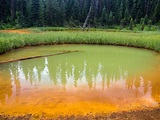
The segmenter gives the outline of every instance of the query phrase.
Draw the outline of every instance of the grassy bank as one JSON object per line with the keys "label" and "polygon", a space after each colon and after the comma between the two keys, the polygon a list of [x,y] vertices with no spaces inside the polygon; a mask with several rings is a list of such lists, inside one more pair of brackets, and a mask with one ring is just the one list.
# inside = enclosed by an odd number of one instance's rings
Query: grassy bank
{"label": "grassy bank", "polygon": [[8,33],[4,33],[0,31],[0,54],[1,54],[16,48],[20,48],[26,46],[33,46],[49,44],[95,44],[114,45],[128,46],[144,48],[154,50],[160,52],[160,33],[159,31],[151,32],[142,32],[122,31],[111,31],[99,30],[95,31],[83,32],[79,30],[59,31],[48,31],[44,28],[45,30],[37,28],[34,29],[29,29],[33,31],[32,32],[28,34]]}

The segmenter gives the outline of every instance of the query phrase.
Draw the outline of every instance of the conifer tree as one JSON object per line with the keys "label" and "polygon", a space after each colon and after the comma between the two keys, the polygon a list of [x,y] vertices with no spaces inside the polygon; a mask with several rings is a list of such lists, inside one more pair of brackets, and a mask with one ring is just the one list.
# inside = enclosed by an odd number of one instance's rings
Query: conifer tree
{"label": "conifer tree", "polygon": [[160,22],[160,0],[158,0],[157,4],[154,11],[153,19],[155,23],[158,22]]}
{"label": "conifer tree", "polygon": [[40,5],[39,4],[39,0],[32,0],[31,9],[31,14],[30,12],[31,16],[31,25],[34,26],[39,26],[39,11]]}
{"label": "conifer tree", "polygon": [[39,0],[39,22],[41,26],[44,26],[45,24],[45,17],[47,16],[45,16],[46,2],[45,0]]}
{"label": "conifer tree", "polygon": [[107,18],[106,8],[105,5],[102,11],[101,22],[102,26],[106,24]]}
{"label": "conifer tree", "polygon": [[110,11],[108,19],[108,24],[111,25],[113,24],[113,13],[114,12]]}
{"label": "conifer tree", "polygon": [[149,20],[148,22],[148,26],[149,30],[151,30],[152,22],[152,20]]}
{"label": "conifer tree", "polygon": [[45,13],[46,17],[45,18],[45,24],[48,26],[52,26],[56,24],[56,14],[55,13],[59,12],[55,10],[57,10],[57,7],[56,6],[58,5],[57,0],[46,0],[46,8]]}
{"label": "conifer tree", "polygon": [[133,30],[134,25],[133,18],[130,19],[129,29],[132,30]]}

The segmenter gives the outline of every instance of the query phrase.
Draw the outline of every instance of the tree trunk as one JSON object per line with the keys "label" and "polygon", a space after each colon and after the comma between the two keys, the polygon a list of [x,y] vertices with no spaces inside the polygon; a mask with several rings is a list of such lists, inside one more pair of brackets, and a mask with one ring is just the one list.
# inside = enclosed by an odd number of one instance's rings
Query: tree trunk
{"label": "tree trunk", "polygon": [[147,4],[147,8],[146,13],[148,16],[149,18],[149,7],[150,1],[148,1]]}
{"label": "tree trunk", "polygon": [[38,58],[47,57],[59,55],[70,53],[77,52],[81,52],[77,50],[73,51],[65,51],[57,53],[45,55],[43,55],[31,56],[22,58],[14,59],[6,61],[0,61],[0,64],[8,63],[20,61],[32,59]]}
{"label": "tree trunk", "polygon": [[11,10],[10,8],[11,14],[11,20],[13,21],[15,18],[16,14],[15,10],[16,12],[15,7],[15,0],[11,0],[11,5],[10,3],[11,7],[10,6]]}
{"label": "tree trunk", "polygon": [[21,12],[20,13],[22,18],[24,15],[24,9],[23,11],[24,7],[23,4],[23,0],[21,0],[21,4],[20,8]]}
{"label": "tree trunk", "polygon": [[[93,11],[95,10],[95,12],[94,16],[96,17],[97,12],[96,14],[98,7],[97,9],[99,1],[100,0],[91,0],[91,3],[90,8],[84,23],[82,29],[83,32],[88,25],[89,25],[89,27],[88,28],[90,27],[89,23],[89,21]],[[90,29],[88,29],[88,30],[89,30]]]}
{"label": "tree trunk", "polygon": [[88,23],[90,18],[93,7],[93,6],[92,2],[88,13],[84,23],[82,29],[83,32],[87,26]]}
{"label": "tree trunk", "polygon": [[97,22],[98,12],[98,10],[99,0],[97,0],[96,3],[95,7],[94,20],[94,27]]}

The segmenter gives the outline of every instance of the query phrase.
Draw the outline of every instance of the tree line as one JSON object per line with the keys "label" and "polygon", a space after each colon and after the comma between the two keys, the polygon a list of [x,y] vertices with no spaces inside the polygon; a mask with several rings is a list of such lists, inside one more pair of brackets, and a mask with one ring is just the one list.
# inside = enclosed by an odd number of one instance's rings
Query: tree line
{"label": "tree line", "polygon": [[[0,0],[0,26],[7,25],[17,26],[22,27],[28,27],[51,26],[70,26],[75,27],[82,26],[84,22],[85,21],[89,11],[90,11],[90,17],[88,24],[92,26],[92,27],[111,26],[118,25],[122,27],[129,26],[131,30],[134,24],[141,24],[142,26],[146,24],[149,25],[155,24],[156,25],[160,23],[160,0]],[[90,10],[91,8],[92,2],[96,2],[95,3],[92,7],[93,7],[91,11]]]}

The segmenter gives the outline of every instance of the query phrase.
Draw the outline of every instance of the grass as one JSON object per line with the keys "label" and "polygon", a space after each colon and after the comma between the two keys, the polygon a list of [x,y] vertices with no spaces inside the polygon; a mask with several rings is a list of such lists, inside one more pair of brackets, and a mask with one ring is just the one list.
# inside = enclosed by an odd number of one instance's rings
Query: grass
{"label": "grass", "polygon": [[[30,30],[34,32],[40,32],[53,31],[82,31],[82,29],[81,28],[71,27],[38,27],[36,28],[31,28],[27,29]],[[121,31],[118,29],[111,29],[97,28],[89,28],[89,31],[107,31],[105,30],[110,31]]]}
{"label": "grass", "polygon": [[29,34],[8,33],[4,33],[0,32],[0,54],[4,53],[16,48],[20,48],[26,46],[36,46],[40,45],[65,44],[96,44],[111,45],[115,45],[126,46],[144,48],[154,50],[158,52],[160,52],[160,33],[159,31],[155,31],[136,32],[130,31],[106,30],[92,30],[88,32],[83,32],[79,30],[63,28],[32,28],[28,29],[33,31]]}

